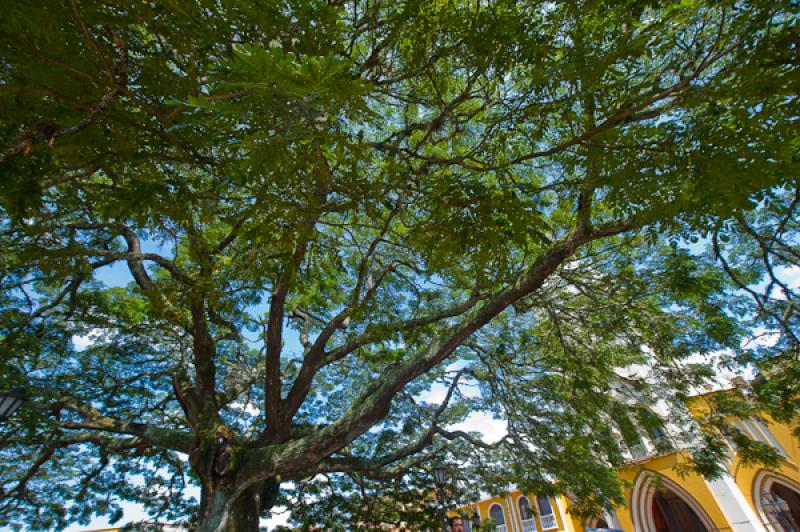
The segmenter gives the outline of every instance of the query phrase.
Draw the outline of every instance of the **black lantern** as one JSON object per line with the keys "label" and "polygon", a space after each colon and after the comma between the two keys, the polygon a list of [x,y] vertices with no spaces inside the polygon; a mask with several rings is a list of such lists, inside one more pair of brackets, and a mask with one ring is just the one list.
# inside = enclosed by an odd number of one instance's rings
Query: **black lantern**
{"label": "black lantern", "polygon": [[438,487],[442,487],[446,481],[447,477],[447,471],[445,466],[439,461],[433,468],[433,474],[435,483]]}
{"label": "black lantern", "polygon": [[480,529],[481,523],[481,518],[476,508],[472,516],[471,515],[472,531],[476,532]]}
{"label": "black lantern", "polygon": [[12,415],[28,397],[25,389],[20,387],[11,390],[0,395],[0,421],[4,421]]}

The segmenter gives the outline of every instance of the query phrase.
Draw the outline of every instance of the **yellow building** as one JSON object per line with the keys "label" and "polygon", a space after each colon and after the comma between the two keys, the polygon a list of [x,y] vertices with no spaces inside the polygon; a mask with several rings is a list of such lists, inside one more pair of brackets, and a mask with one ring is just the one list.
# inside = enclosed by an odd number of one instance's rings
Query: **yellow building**
{"label": "yellow building", "polygon": [[[572,517],[569,513],[569,503],[567,497],[545,498],[513,491],[505,495],[484,500],[458,510],[470,515],[477,510],[482,522],[494,517],[498,532],[566,531],[581,532],[595,527],[621,530],[625,532],[701,532],[722,531],[745,532],[800,532],[800,441],[792,434],[793,426],[776,422],[767,416],[730,420],[740,430],[753,439],[774,447],[782,457],[781,465],[775,469],[745,465],[732,447],[726,461],[727,473],[717,480],[707,480],[696,474],[679,474],[677,467],[688,460],[686,451],[659,452],[652,437],[646,438],[632,448],[629,462],[618,472],[629,487],[625,491],[625,505],[586,521]],[[690,409],[698,416],[707,411],[709,395],[695,397]],[[471,523],[464,523],[469,531]]]}
{"label": "yellow building", "polygon": [[[455,513],[470,515],[477,512],[482,522],[492,519],[498,532],[568,531],[572,532],[576,530],[567,511],[566,501],[565,497],[554,497],[536,496],[532,494],[524,494],[516,490],[501,496],[492,497],[473,504],[468,507],[459,508]],[[472,528],[470,519],[465,519],[465,528],[469,532]]]}

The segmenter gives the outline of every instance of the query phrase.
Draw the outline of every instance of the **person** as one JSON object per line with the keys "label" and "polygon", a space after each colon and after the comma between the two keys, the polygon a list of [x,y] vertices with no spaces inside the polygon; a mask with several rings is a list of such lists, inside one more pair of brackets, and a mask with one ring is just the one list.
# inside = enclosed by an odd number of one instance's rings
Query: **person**
{"label": "person", "polygon": [[449,520],[449,524],[450,532],[465,532],[464,524],[463,519],[459,516],[452,516]]}

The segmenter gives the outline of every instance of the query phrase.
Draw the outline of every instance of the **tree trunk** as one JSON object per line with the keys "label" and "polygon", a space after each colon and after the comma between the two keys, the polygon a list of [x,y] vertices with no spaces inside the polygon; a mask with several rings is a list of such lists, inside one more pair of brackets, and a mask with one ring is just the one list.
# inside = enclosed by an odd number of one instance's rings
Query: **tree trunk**
{"label": "tree trunk", "polygon": [[197,532],[258,532],[260,516],[268,509],[273,506],[278,494],[279,482],[275,479],[269,479],[250,486],[237,498],[232,502],[228,503],[228,496],[221,490],[211,494],[204,493],[203,502],[205,508],[201,508],[201,514],[204,518]]}
{"label": "tree trunk", "polygon": [[261,486],[257,484],[244,491],[233,503],[229,512],[229,516],[225,528],[226,532],[259,532],[259,521],[262,510],[261,497]]}

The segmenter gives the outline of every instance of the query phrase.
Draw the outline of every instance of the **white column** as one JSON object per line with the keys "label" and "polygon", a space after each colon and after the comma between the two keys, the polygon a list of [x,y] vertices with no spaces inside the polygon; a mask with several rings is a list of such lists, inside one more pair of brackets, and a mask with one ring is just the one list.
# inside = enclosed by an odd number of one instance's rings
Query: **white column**
{"label": "white column", "polygon": [[613,510],[604,511],[604,515],[607,522],[611,528],[622,529],[622,526],[617,515],[615,510],[611,509]]}
{"label": "white column", "polygon": [[730,525],[733,532],[767,532],[754,510],[749,504],[731,476],[725,473],[722,477],[712,481],[706,480],[706,483],[720,508]]}
{"label": "white column", "polygon": [[506,495],[504,498],[506,505],[507,510],[507,514],[508,528],[509,532],[516,532],[520,530],[520,526],[516,515],[515,508],[511,495]]}
{"label": "white column", "polygon": [[570,532],[574,532],[575,530],[571,519],[565,509],[562,505],[561,496],[556,495],[552,499],[555,503],[555,510],[558,514],[558,516],[561,520],[563,530]]}

